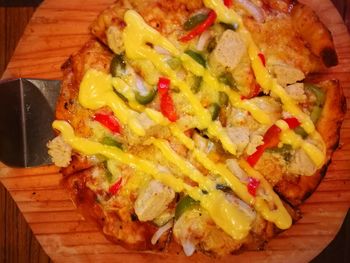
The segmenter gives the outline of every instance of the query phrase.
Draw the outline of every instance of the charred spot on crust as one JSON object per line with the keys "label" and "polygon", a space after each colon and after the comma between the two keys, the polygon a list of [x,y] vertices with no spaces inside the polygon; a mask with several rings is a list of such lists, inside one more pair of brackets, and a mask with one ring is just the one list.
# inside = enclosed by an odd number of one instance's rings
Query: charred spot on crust
{"label": "charred spot on crust", "polygon": [[324,62],[325,66],[329,67],[336,66],[338,63],[338,58],[336,52],[334,48],[327,47],[322,50],[320,56],[321,54],[322,61]]}
{"label": "charred spot on crust", "polygon": [[66,69],[70,68],[72,65],[73,56],[71,56],[62,64],[61,69],[63,71]]}
{"label": "charred spot on crust", "polygon": [[129,216],[131,216],[131,221],[133,221],[133,222],[138,220],[138,218],[136,214],[134,213],[133,213]]}

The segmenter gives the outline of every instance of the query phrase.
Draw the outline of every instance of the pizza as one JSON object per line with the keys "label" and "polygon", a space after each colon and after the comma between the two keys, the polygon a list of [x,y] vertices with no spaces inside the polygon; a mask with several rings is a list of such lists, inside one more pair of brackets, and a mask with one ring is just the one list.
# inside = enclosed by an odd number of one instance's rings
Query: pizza
{"label": "pizza", "polygon": [[84,214],[95,219],[108,239],[132,250],[166,250],[171,244],[179,245],[188,257],[197,251],[210,255],[219,256],[246,250],[263,249],[267,241],[280,232],[289,228],[301,217],[298,207],[316,188],[325,174],[333,153],[338,147],[339,133],[346,109],[346,101],[338,81],[333,79],[321,80],[317,77],[338,62],[331,33],[308,6],[291,0],[208,0],[200,1],[120,0],[100,14],[91,26],[91,39],[62,65],[63,79],[53,124],[58,136],[48,143],[49,152],[55,164],[61,168],[63,182]]}

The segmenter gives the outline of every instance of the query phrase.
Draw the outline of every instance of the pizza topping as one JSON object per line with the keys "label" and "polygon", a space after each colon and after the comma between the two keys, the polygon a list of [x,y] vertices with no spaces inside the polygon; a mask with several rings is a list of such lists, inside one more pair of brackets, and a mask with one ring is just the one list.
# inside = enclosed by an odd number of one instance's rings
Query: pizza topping
{"label": "pizza topping", "polygon": [[194,28],[205,21],[208,17],[208,13],[199,13],[192,16],[184,23],[183,27],[186,31],[190,30]]}
{"label": "pizza topping", "polygon": [[264,54],[260,52],[259,54],[258,52],[258,55],[263,65],[266,66],[266,60]]}
{"label": "pizza topping", "polygon": [[113,138],[108,136],[106,136],[102,138],[101,142],[102,144],[112,146],[117,147],[121,149],[122,149],[122,143],[119,142]]}
{"label": "pizza topping", "polygon": [[196,49],[199,51],[204,51],[204,50],[208,45],[212,37],[212,32],[209,30],[205,30],[200,36],[196,45]]}
{"label": "pizza topping", "polygon": [[233,2],[233,0],[224,0],[224,2],[225,6],[229,8],[230,7],[232,6]]}
{"label": "pizza topping", "polygon": [[[266,149],[276,147],[280,141],[279,137],[282,131],[281,128],[274,124],[268,129],[263,138],[263,144],[257,147],[256,152],[251,155],[247,157],[247,161],[253,168],[258,161],[259,160]],[[290,129],[294,129],[300,126],[300,122],[295,118],[288,118],[283,120],[286,122]]]}
{"label": "pizza topping", "polygon": [[325,94],[320,88],[315,85],[308,83],[306,83],[305,86],[306,89],[310,91],[314,94],[316,98],[315,105],[322,107],[325,101]]}
{"label": "pizza topping", "polygon": [[284,86],[298,82],[298,81],[302,81],[305,77],[304,73],[300,70],[296,68],[286,64],[277,64],[279,65],[274,65],[272,66],[272,70],[274,73],[276,77],[277,81],[280,85]]}
{"label": "pizza topping", "polygon": [[209,105],[208,109],[211,114],[211,118],[214,122],[219,116],[220,110],[220,105],[217,103],[213,103]]}
{"label": "pizza topping", "polygon": [[193,200],[192,198],[188,196],[183,196],[185,197],[181,198],[179,202],[177,203],[175,211],[175,218],[177,221],[186,210],[190,209],[199,205],[198,201]]}
{"label": "pizza topping", "polygon": [[121,131],[121,127],[118,121],[113,115],[109,114],[100,113],[96,113],[93,118],[93,119],[101,124],[108,129],[113,133],[120,133]]}
{"label": "pizza topping", "polygon": [[110,72],[113,77],[118,77],[122,76],[125,72],[126,68],[126,62],[123,54],[116,54],[113,58],[110,65]]}
{"label": "pizza topping", "polygon": [[48,152],[52,159],[52,161],[56,166],[61,167],[66,167],[70,164],[71,160],[72,150],[71,146],[65,142],[62,136],[57,136],[52,140],[47,143],[48,151]]}
{"label": "pizza topping", "polygon": [[236,0],[236,3],[242,6],[250,15],[254,17],[254,18],[257,22],[262,23],[265,21],[265,14],[262,8],[261,8],[253,3],[249,0]]}
{"label": "pizza topping", "polygon": [[290,172],[294,174],[297,174],[307,176],[311,176],[316,172],[317,168],[314,163],[309,157],[303,149],[298,149],[293,156],[291,160],[289,165],[287,166],[288,172]]}
{"label": "pizza topping", "polygon": [[202,33],[212,25],[215,21],[217,16],[215,12],[212,10],[210,10],[207,17],[204,21],[193,28],[190,32],[183,36],[178,39],[182,42],[187,42],[191,40]]}
{"label": "pizza topping", "polygon": [[209,61],[211,66],[217,70],[223,69],[223,71],[227,69],[234,70],[241,60],[243,56],[246,52],[246,46],[239,33],[235,32],[231,30],[226,30],[221,36],[214,50],[210,55]]}
{"label": "pizza topping", "polygon": [[158,92],[160,96],[160,105],[161,111],[165,117],[166,116],[171,122],[175,122],[178,118],[173,101],[173,100],[169,92],[170,86],[170,80],[166,78],[162,77],[159,79],[158,86]]}
{"label": "pizza topping", "polygon": [[248,191],[251,195],[255,197],[257,193],[257,190],[260,184],[260,181],[255,178],[249,177],[249,181],[247,186],[248,190]]}
{"label": "pizza topping", "polygon": [[[218,78],[218,80],[219,82],[224,84],[235,90],[237,90],[237,85],[235,80],[230,72],[225,72],[221,74]],[[227,95],[226,93],[222,92],[223,93]]]}
{"label": "pizza topping", "polygon": [[[105,106],[109,106],[110,108],[121,123],[130,127],[136,135],[142,136],[146,133],[144,129],[137,119],[138,114],[134,111],[128,108],[123,100],[115,93],[112,85],[112,81],[111,76],[104,73],[96,70],[90,69],[84,76],[82,81],[80,85],[79,96],[79,103],[84,107],[89,109],[96,110]],[[108,120],[104,122],[109,123]]]}
{"label": "pizza topping", "polygon": [[138,217],[140,221],[150,221],[159,216],[162,212],[166,210],[168,206],[175,196],[175,192],[170,188],[165,186],[156,180],[152,180],[146,188],[142,189],[137,198],[134,206],[135,212]]}
{"label": "pizza topping", "polygon": [[307,98],[305,94],[304,85],[303,83],[293,83],[295,84],[287,85],[286,88],[285,88],[287,92],[293,99],[299,103],[303,103],[305,102]]}
{"label": "pizza topping", "polygon": [[151,243],[154,245],[156,244],[162,235],[172,228],[174,223],[173,221],[169,221],[169,222],[159,228],[154,234],[151,239]]}
{"label": "pizza topping", "polygon": [[146,88],[144,84],[142,79],[138,76],[135,77],[136,87],[135,98],[137,102],[141,104],[141,105],[145,105],[153,101],[157,93],[157,89],[151,88]]}
{"label": "pizza topping", "polygon": [[249,129],[246,127],[228,127],[227,130],[228,134],[230,138],[237,146],[238,153],[242,153],[244,149],[245,149],[249,142]]}
{"label": "pizza topping", "polygon": [[109,191],[108,192],[112,195],[116,195],[120,189],[122,184],[122,178],[120,178],[120,179],[109,187]]}
{"label": "pizza topping", "polygon": [[201,54],[196,52],[192,50],[186,50],[184,53],[190,56],[191,58],[204,67],[206,67],[206,62],[202,55]]}
{"label": "pizza topping", "polygon": [[250,90],[248,95],[246,96],[242,96],[241,99],[250,99],[255,97],[260,94],[261,89],[260,85],[256,83],[254,83],[250,86],[252,87]]}

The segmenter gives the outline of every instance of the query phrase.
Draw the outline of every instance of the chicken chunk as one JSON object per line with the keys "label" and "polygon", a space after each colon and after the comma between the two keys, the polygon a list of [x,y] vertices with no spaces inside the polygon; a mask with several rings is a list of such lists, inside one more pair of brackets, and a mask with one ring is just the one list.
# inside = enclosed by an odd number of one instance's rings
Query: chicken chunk
{"label": "chicken chunk", "polygon": [[228,127],[227,130],[228,135],[233,143],[236,144],[238,153],[242,153],[246,146],[248,145],[249,141],[249,129],[246,127]]}
{"label": "chicken chunk", "polygon": [[155,180],[152,180],[147,187],[142,190],[141,191],[136,200],[134,208],[135,212],[138,217],[140,221],[148,221],[152,220],[157,217],[166,210],[168,206],[175,197],[175,192],[170,188],[166,186]]}
{"label": "chicken chunk", "polygon": [[71,158],[72,148],[63,140],[62,136],[57,136],[47,144],[48,150],[48,152],[51,157],[54,164],[59,167],[66,167],[70,164],[71,160]]}
{"label": "chicken chunk", "polygon": [[305,77],[304,73],[300,70],[296,68],[286,64],[282,64],[280,65],[274,65],[273,64],[272,69],[277,79],[277,81],[280,85],[284,86],[295,83],[304,79]]}
{"label": "chicken chunk", "polygon": [[313,162],[305,152],[304,150],[300,149],[296,151],[296,152],[293,159],[292,159],[290,164],[287,169],[290,173],[302,175],[310,176],[314,174],[316,172],[317,168]]}
{"label": "chicken chunk", "polygon": [[214,69],[218,69],[218,71],[231,70],[235,69],[241,60],[243,56],[246,52],[246,44],[242,39],[239,34],[231,30],[226,30],[222,35],[219,40],[214,50],[211,54],[209,60],[210,64]]}
{"label": "chicken chunk", "polygon": [[286,86],[286,88],[285,88],[287,92],[292,98],[298,102],[305,102],[307,98],[305,94],[304,85],[303,83],[294,83],[294,84]]}

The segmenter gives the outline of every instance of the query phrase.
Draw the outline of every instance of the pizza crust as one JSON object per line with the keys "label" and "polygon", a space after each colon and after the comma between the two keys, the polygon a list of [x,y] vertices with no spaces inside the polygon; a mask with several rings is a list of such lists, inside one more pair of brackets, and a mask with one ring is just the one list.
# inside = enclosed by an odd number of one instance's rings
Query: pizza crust
{"label": "pizza crust", "polygon": [[338,148],[341,125],[345,117],[346,109],[346,99],[343,93],[343,91],[337,80],[328,80],[317,83],[318,86],[322,88],[326,93],[326,99],[321,116],[316,126],[326,145],[326,161],[324,166],[311,176],[300,176],[296,175],[284,176],[283,179],[276,184],[275,189],[286,201],[295,206],[299,205],[315,191],[322,178],[325,176],[328,167],[331,161],[332,153]]}

